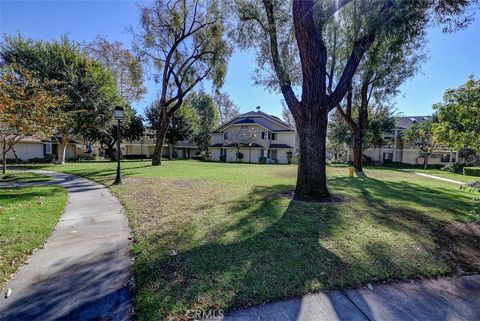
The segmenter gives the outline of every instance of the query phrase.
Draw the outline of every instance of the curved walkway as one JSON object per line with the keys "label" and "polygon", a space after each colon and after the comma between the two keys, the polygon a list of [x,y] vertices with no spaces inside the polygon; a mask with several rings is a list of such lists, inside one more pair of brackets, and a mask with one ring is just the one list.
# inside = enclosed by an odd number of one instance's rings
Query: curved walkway
{"label": "curved walkway", "polygon": [[27,262],[5,288],[13,290],[7,300],[3,294],[0,298],[0,320],[43,320],[130,320],[132,312],[131,297],[129,282],[131,278],[130,253],[131,239],[129,226],[120,203],[104,186],[83,178],[61,173],[38,170],[34,172],[51,176],[52,181],[24,184],[16,183],[9,185],[20,186],[59,184],[68,190],[68,202],[59,222],[43,248],[30,257]]}

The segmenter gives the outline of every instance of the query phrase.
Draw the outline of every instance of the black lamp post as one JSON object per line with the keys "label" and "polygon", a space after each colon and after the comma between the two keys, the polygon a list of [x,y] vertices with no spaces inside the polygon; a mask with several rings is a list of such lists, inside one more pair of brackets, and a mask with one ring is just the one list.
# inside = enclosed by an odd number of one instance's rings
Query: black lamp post
{"label": "black lamp post", "polygon": [[117,167],[116,180],[115,178],[114,184],[119,185],[117,184],[122,184],[121,165],[120,159],[121,155],[120,150],[121,132],[120,130],[121,122],[124,118],[124,112],[122,107],[120,106],[116,106],[114,112],[114,116],[117,121],[118,121],[117,126],[117,149],[116,153],[117,163]]}

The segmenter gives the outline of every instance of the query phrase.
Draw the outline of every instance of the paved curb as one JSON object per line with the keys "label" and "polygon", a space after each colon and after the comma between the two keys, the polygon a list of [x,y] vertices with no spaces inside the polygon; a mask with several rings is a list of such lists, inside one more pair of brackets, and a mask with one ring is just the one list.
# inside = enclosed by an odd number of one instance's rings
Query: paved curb
{"label": "paved curb", "polygon": [[394,283],[374,285],[371,289],[367,288],[352,289],[307,295],[303,297],[280,301],[229,312],[220,318],[211,318],[203,321],[407,321],[467,321],[480,320],[480,275],[455,278]]}
{"label": "paved curb", "polygon": [[121,204],[109,191],[106,187],[86,179],[63,173],[37,170],[33,172],[52,176],[52,181],[17,185],[24,186],[58,184],[66,188],[68,195],[68,202],[64,211],[52,234],[47,240],[44,248],[36,252],[18,272],[15,277],[6,287],[12,290],[11,296],[5,300],[3,293],[0,299],[0,321],[43,320],[132,320],[132,297],[128,284],[131,278],[131,258],[130,254],[131,240],[130,229]]}

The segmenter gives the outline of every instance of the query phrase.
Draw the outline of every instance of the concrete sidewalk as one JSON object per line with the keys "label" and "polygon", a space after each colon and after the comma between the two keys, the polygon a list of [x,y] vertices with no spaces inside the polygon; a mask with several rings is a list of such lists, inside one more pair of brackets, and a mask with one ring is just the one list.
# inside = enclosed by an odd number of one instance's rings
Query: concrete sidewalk
{"label": "concrete sidewalk", "polygon": [[29,258],[27,263],[18,271],[15,277],[6,287],[12,290],[11,296],[6,299],[3,294],[0,298],[0,321],[42,320],[130,320],[132,312],[131,295],[128,284],[131,277],[130,236],[129,226],[119,201],[104,186],[85,179],[66,174],[43,171],[34,171],[52,177],[53,181],[25,184],[20,186],[56,184],[64,186],[68,192],[68,202],[64,212],[44,247]]}
{"label": "concrete sidewalk", "polygon": [[367,288],[353,289],[308,295],[304,297],[281,301],[234,311],[225,314],[224,318],[207,319],[211,321],[350,321],[472,321],[480,320],[480,276],[466,276],[460,278],[414,281],[416,282],[399,282],[387,284],[374,285],[373,290]]}
{"label": "concrete sidewalk", "polygon": [[419,173],[415,172],[415,176],[416,175],[420,176],[434,179],[448,182],[456,184],[462,185],[465,183],[463,182],[462,182],[445,178],[437,176],[427,174],[423,173]]}

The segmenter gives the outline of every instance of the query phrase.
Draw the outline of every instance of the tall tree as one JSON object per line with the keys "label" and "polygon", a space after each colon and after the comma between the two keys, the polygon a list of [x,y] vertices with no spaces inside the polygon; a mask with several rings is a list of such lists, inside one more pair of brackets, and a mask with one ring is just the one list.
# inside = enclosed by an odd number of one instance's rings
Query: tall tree
{"label": "tall tree", "polygon": [[159,102],[158,107],[161,118],[159,125],[156,129],[156,145],[152,160],[152,165],[160,165],[162,148],[171,118],[181,106],[186,96],[203,80],[210,80],[217,88],[222,85],[226,73],[227,61],[231,53],[230,49],[225,39],[225,30],[223,17],[218,1],[214,0],[205,1],[195,0],[185,0],[173,1],[156,0],[152,5],[141,8],[141,33],[135,34],[137,51],[152,62],[156,70],[156,79],[160,84]]}
{"label": "tall tree", "polygon": [[218,126],[218,109],[213,98],[209,95],[203,92],[191,94],[188,100],[188,105],[192,111],[193,118],[192,116],[193,129],[192,138],[193,140],[201,151],[207,151],[210,144],[210,134],[215,127]]}
{"label": "tall tree", "polygon": [[[178,142],[185,139],[190,139],[193,133],[192,116],[191,116],[193,112],[189,110],[189,107],[184,104],[172,117],[169,124],[167,133],[165,138],[169,148],[169,159],[173,159],[173,148],[176,144]],[[158,102],[155,102],[148,107],[145,111],[146,120],[151,127],[156,128],[161,120],[161,116],[158,110],[157,106]]]}
{"label": "tall tree", "polygon": [[424,122],[414,124],[408,128],[403,132],[403,139],[409,144],[419,150],[419,157],[422,157],[424,161],[424,168],[426,169],[428,165],[428,161],[430,156],[436,148],[437,144],[434,138],[433,129],[433,125],[434,121],[430,117],[430,119],[423,121]]}
{"label": "tall tree", "polygon": [[229,94],[222,92],[218,91],[215,93],[214,100],[218,107],[219,113],[219,120],[220,124],[223,124],[239,115],[240,111],[238,106],[234,104],[229,95]]}
{"label": "tall tree", "polygon": [[[112,118],[106,127],[90,131],[85,138],[90,141],[98,141],[102,146],[106,147],[105,154],[110,160],[115,161],[116,157],[115,147],[117,142],[117,132],[118,122]],[[140,139],[144,132],[143,118],[138,116],[135,111],[131,107],[127,106],[124,109],[125,117],[120,126],[121,139],[128,141],[135,141]]]}
{"label": "tall tree", "polygon": [[[238,40],[241,46],[258,48],[257,60],[267,77],[263,83],[276,86],[282,93],[288,107],[294,116],[299,136],[301,157],[299,161],[295,199],[302,200],[316,200],[329,199],[325,168],[326,137],[329,112],[334,109],[344,98],[360,63],[363,57],[379,35],[390,34],[407,34],[414,35],[422,33],[428,20],[432,8],[442,17],[463,11],[461,10],[472,1],[434,1],[430,0],[412,1],[378,0],[374,1],[350,0],[329,1],[301,0],[284,1],[264,0],[236,0],[236,9],[242,22],[238,27],[239,35]],[[361,18],[361,32],[352,39],[351,49],[338,78],[328,69],[329,55],[333,47],[328,47],[325,38],[325,29],[335,19],[337,14],[355,2]]]}
{"label": "tall tree", "polygon": [[[401,11],[404,15],[414,5],[400,4],[394,1],[377,1],[366,3],[358,9],[365,19],[360,33],[353,40],[350,53],[339,78],[335,79],[333,75],[328,69],[328,50],[324,34],[326,26],[334,19],[335,15],[353,1],[327,1],[297,0],[282,2],[264,0],[262,9],[253,1],[239,1],[239,10],[241,19],[249,23],[245,28],[250,32],[242,38],[249,40],[243,45],[259,44],[261,55],[258,59],[271,64],[276,81],[295,120],[300,142],[300,152],[295,199],[300,200],[322,200],[331,198],[327,186],[325,165],[328,113],[342,101],[365,52],[369,49],[378,33],[388,29],[384,26],[392,26],[392,22]],[[297,86],[301,97],[297,96],[293,86]],[[397,29],[406,28],[399,23]]]}
{"label": "tall tree", "polygon": [[57,86],[50,89],[57,93],[62,93],[68,98],[59,110],[55,135],[59,143],[58,154],[58,163],[63,164],[65,160],[66,145],[76,136],[85,136],[92,131],[105,128],[113,117],[113,106],[125,104],[119,93],[114,79],[110,71],[97,62],[84,55],[79,49],[79,45],[65,36],[57,41],[48,42],[25,39],[19,35],[15,37],[6,36],[0,47],[1,65],[17,64],[21,67],[33,73],[41,81],[53,80],[57,82]]}
{"label": "tall tree", "polygon": [[443,97],[443,102],[435,104],[433,107],[437,114],[438,121],[433,124],[435,139],[444,145],[459,151],[465,149],[473,149],[476,153],[480,153],[480,81],[471,76],[467,82],[458,88],[447,90]]}
{"label": "tall tree", "polygon": [[351,86],[348,90],[344,104],[337,105],[337,112],[342,116],[353,135],[353,165],[357,175],[363,175],[363,153],[369,118],[370,105],[387,105],[389,100],[398,94],[398,89],[403,82],[414,75],[418,69],[418,65],[424,58],[420,51],[422,38],[417,38],[412,40],[391,36],[387,39],[376,39],[360,66],[356,76],[352,80]]}
{"label": "tall tree", "polygon": [[[384,134],[391,132],[394,130],[396,123],[396,119],[390,107],[380,106],[369,106],[368,111],[368,122],[363,130],[362,147],[362,153],[365,149],[372,148],[379,148],[389,142],[384,138]],[[329,149],[338,154],[339,152],[344,151],[346,148],[353,149],[355,144],[355,134],[339,113],[335,113],[330,116],[330,120],[328,128],[328,143]],[[358,111],[354,109],[353,113],[353,117],[358,117],[357,115]]]}
{"label": "tall tree", "polygon": [[9,150],[13,149],[16,143],[26,136],[34,134],[46,138],[54,132],[57,119],[57,112],[61,104],[65,102],[66,97],[50,90],[51,87],[58,84],[53,81],[40,81],[30,72],[16,65],[10,65],[6,66],[2,66],[0,72],[0,136],[2,148],[2,173],[4,174],[6,170],[6,155]]}
{"label": "tall tree", "polygon": [[144,75],[141,60],[133,55],[128,49],[123,48],[123,44],[117,41],[113,42],[109,42],[105,37],[97,36],[93,41],[85,46],[84,51],[95,60],[99,62],[110,70],[116,80],[120,95],[124,98],[125,102],[130,105],[134,102],[141,100],[146,93],[146,89],[143,82]]}

